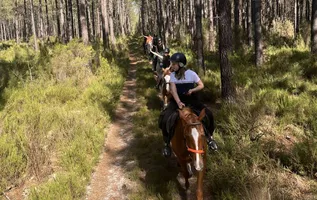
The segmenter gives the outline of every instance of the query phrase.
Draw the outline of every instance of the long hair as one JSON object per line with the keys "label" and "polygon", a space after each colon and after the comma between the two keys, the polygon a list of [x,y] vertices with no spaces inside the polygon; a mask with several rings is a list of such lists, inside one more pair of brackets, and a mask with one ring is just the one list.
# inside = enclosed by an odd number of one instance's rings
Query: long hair
{"label": "long hair", "polygon": [[178,80],[185,79],[185,72],[186,70],[185,65],[184,67],[180,67],[178,71],[175,72],[175,78]]}

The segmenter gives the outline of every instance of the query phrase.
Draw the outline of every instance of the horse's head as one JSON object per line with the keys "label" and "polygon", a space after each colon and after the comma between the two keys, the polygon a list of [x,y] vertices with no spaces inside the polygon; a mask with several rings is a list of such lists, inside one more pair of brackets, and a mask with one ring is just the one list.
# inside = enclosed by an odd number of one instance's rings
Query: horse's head
{"label": "horse's head", "polygon": [[179,110],[179,114],[182,124],[184,130],[183,131],[184,136],[187,149],[189,152],[194,164],[195,170],[199,171],[203,170],[204,165],[204,161],[203,156],[205,154],[206,146],[206,139],[205,137],[203,125],[201,121],[205,116],[205,109],[202,110],[198,116],[189,108],[185,108],[181,110]]}

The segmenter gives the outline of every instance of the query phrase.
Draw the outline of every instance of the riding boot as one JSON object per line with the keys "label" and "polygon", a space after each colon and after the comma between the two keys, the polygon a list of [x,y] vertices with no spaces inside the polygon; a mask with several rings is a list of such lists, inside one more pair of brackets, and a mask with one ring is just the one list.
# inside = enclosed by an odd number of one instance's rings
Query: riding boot
{"label": "riding boot", "polygon": [[207,145],[209,149],[209,150],[216,151],[217,151],[218,147],[214,139],[213,138],[213,137],[206,128],[204,125],[204,130],[206,138]]}
{"label": "riding boot", "polygon": [[215,141],[212,136],[208,136],[210,137],[207,137],[207,143],[209,150],[216,151],[217,151],[218,147]]}
{"label": "riding boot", "polygon": [[166,157],[170,157],[171,155],[171,150],[169,138],[165,136],[163,136],[164,142],[165,142],[164,147],[162,151],[163,156]]}

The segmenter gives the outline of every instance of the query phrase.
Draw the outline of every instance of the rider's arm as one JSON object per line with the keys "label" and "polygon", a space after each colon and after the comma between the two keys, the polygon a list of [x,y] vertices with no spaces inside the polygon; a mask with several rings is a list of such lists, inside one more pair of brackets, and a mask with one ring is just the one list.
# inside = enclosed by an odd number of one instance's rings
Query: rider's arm
{"label": "rider's arm", "polygon": [[162,61],[163,57],[163,56],[157,53],[152,51],[152,50],[149,51],[160,58],[158,59],[161,59]]}
{"label": "rider's arm", "polygon": [[204,85],[202,81],[200,79],[197,83],[197,86],[195,88],[191,89],[190,89],[189,93],[190,91],[193,92],[197,92],[203,89],[204,87]]}

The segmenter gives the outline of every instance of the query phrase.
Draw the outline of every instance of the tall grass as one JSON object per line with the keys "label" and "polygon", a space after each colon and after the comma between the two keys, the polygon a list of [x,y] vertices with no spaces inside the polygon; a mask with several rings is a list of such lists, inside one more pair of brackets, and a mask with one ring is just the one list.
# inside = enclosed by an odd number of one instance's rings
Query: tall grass
{"label": "tall grass", "polygon": [[93,168],[102,149],[107,127],[111,119],[111,115],[121,91],[126,71],[127,56],[123,52],[120,61],[111,63],[100,57],[100,68],[92,63],[97,53],[92,48],[76,41],[72,41],[67,45],[56,45],[52,48],[43,46],[39,55],[22,46],[13,46],[3,51],[1,59],[5,62],[9,78],[1,94],[4,101],[2,105],[3,109],[0,113],[1,120],[0,129],[0,157],[1,161],[0,184],[0,191],[3,191],[11,185],[31,179],[35,180],[36,184],[30,188],[28,199],[78,199],[83,196]]}

